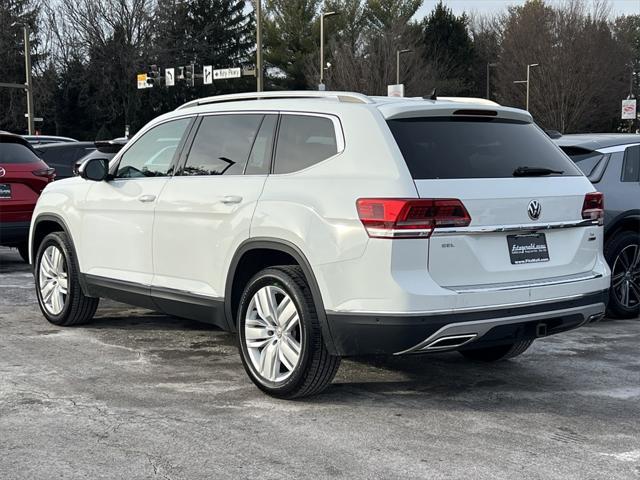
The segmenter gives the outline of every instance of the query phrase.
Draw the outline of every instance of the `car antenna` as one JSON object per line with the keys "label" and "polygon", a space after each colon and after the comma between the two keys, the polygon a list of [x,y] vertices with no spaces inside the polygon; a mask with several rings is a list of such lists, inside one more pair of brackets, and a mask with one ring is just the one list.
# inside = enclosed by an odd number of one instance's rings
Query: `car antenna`
{"label": "car antenna", "polygon": [[429,96],[425,96],[423,97],[424,99],[437,100],[436,88],[434,88],[430,94]]}

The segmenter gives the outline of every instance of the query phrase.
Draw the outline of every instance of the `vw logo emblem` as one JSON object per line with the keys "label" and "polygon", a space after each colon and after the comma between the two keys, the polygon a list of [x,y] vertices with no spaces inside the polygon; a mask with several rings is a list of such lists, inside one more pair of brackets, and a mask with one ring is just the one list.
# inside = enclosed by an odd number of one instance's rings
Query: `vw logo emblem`
{"label": "vw logo emblem", "polygon": [[0,168],[0,177],[3,177],[6,173],[5,169],[1,167]]}
{"label": "vw logo emblem", "polygon": [[528,211],[528,216],[529,216],[531,220],[538,220],[541,214],[541,207],[540,202],[536,200],[533,200],[529,202],[529,203],[527,211]]}

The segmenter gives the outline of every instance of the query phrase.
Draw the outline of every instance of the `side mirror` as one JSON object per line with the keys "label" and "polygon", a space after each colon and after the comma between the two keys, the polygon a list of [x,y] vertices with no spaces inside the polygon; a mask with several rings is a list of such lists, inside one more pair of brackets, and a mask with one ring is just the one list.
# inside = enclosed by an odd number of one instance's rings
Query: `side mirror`
{"label": "side mirror", "polygon": [[103,181],[108,178],[109,170],[109,160],[101,158],[91,158],[82,164],[79,169],[80,176],[85,179],[93,181]]}

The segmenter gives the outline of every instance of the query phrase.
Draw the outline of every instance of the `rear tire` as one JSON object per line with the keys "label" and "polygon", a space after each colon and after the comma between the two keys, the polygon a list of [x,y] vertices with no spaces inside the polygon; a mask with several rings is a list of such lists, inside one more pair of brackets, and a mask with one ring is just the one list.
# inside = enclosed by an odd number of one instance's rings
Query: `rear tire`
{"label": "rear tire", "polygon": [[476,361],[491,362],[513,358],[525,352],[532,344],[534,340],[523,340],[511,344],[499,346],[483,348],[464,350],[459,351],[459,353],[468,359]]}
{"label": "rear tire", "polygon": [[66,234],[62,232],[54,232],[45,237],[39,247],[35,259],[34,273],[38,303],[43,314],[50,323],[60,326],[78,325],[90,321],[94,315],[99,303],[99,298],[86,297],[83,293],[79,281],[79,272],[73,248]]}
{"label": "rear tire", "polygon": [[300,267],[296,266],[278,266],[262,270],[249,281],[240,300],[237,319],[239,350],[245,370],[256,386],[266,393],[277,398],[290,399],[313,395],[321,392],[330,384],[340,366],[340,357],[329,355],[324,343],[319,320],[308,284]]}
{"label": "rear tire", "polygon": [[604,251],[605,257],[612,271],[612,277],[609,302],[607,312],[611,316],[622,318],[636,318],[640,313],[640,234],[630,231],[624,231],[617,234],[606,243]]}

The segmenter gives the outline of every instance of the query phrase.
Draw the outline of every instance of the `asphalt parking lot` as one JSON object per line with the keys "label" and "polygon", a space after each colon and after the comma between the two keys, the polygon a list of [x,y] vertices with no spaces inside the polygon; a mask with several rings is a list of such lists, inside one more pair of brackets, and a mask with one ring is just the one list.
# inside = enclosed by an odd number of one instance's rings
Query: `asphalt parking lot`
{"label": "asphalt parking lot", "polygon": [[472,364],[455,353],[416,357],[344,361],[333,385],[321,396],[301,401],[278,401],[259,392],[244,373],[232,336],[210,327],[103,300],[93,325],[62,329],[47,323],[38,311],[30,271],[13,251],[0,247],[0,479],[76,478],[169,479],[429,478],[532,478],[621,479],[640,478],[640,321],[607,320],[564,335],[540,340],[523,357],[496,365]]}

